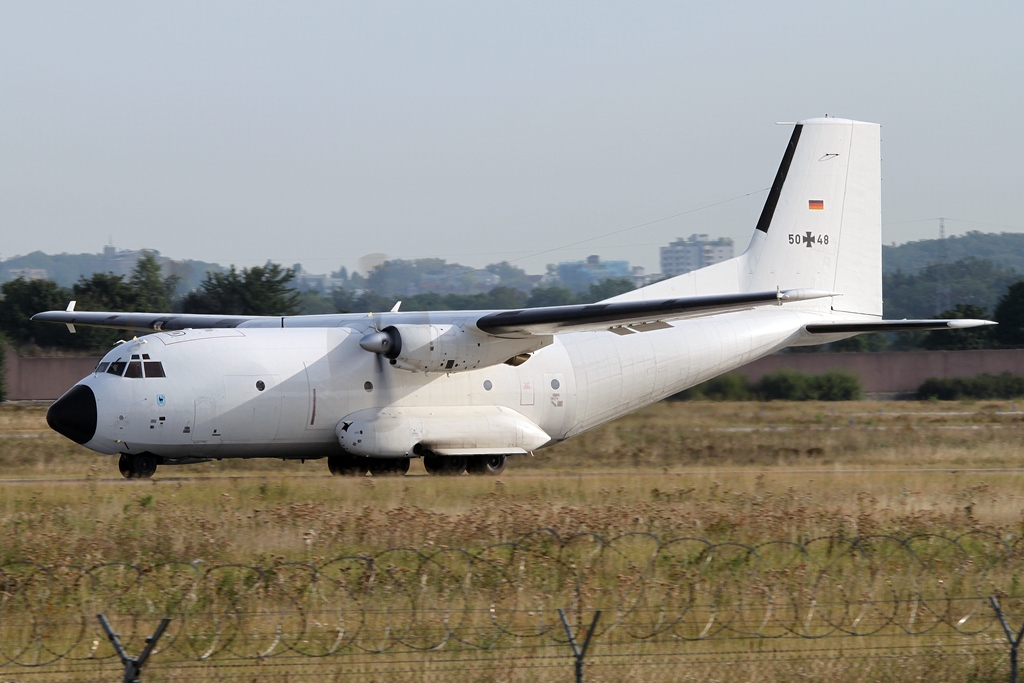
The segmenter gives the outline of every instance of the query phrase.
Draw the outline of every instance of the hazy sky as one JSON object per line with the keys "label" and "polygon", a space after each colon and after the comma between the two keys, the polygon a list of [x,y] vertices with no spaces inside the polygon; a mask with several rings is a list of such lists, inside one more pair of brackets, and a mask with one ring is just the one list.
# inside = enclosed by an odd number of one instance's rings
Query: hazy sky
{"label": "hazy sky", "polygon": [[[699,231],[747,242],[791,131],[773,123],[827,114],[880,122],[883,136],[883,236],[887,243],[937,236],[937,222],[919,220],[948,215],[948,231],[1024,229],[1024,2],[510,3],[7,2],[0,2],[0,259],[33,251],[96,252],[111,238],[119,248],[158,248],[164,255],[247,265],[270,259],[324,273],[375,251],[402,258],[437,256],[475,266],[507,259],[540,273],[546,263],[586,257],[626,258],[657,272],[657,245]],[[750,193],[742,199],[574,246],[566,245]]]}

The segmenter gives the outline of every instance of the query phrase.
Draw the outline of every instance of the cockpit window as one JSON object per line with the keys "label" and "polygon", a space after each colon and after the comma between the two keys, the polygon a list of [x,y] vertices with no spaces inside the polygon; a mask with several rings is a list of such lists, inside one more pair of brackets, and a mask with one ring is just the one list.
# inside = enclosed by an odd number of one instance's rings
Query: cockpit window
{"label": "cockpit window", "polygon": [[148,378],[165,377],[164,370],[160,361],[144,361],[145,375]]}
{"label": "cockpit window", "polygon": [[122,375],[126,366],[126,362],[120,359],[110,363],[107,371],[109,374],[118,375],[118,376]]}
{"label": "cockpit window", "polygon": [[143,378],[143,370],[141,362],[133,360],[134,361],[129,362],[124,377],[129,378]]}
{"label": "cockpit window", "polygon": [[95,371],[97,373],[104,373],[107,369],[110,363],[108,362],[100,362],[97,367]]}

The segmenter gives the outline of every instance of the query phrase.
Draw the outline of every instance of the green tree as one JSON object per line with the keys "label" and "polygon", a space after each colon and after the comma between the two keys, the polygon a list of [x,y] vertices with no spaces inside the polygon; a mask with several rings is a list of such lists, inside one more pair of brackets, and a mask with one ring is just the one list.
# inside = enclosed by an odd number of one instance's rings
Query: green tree
{"label": "green tree", "polygon": [[239,271],[233,266],[226,273],[208,273],[199,291],[190,293],[181,301],[182,312],[191,313],[235,315],[294,315],[297,309],[300,294],[288,286],[295,276],[294,271],[268,261],[264,266],[256,266]]}
{"label": "green tree", "polygon": [[74,347],[78,340],[73,338],[64,326],[59,326],[48,323],[33,323],[29,319],[37,313],[50,310],[63,310],[73,297],[67,290],[48,280],[27,280],[20,278],[3,284],[0,288],[3,297],[0,301],[0,331],[12,342],[22,345],[35,345],[43,347]]}
{"label": "green tree", "polygon": [[937,293],[941,287],[948,287],[953,301],[991,309],[1008,286],[1019,279],[1020,275],[1012,269],[984,259],[972,258],[963,258],[951,264],[930,265],[917,274],[909,274],[899,271],[883,275],[883,296],[885,317],[891,319],[920,319],[936,315]]}
{"label": "green tree", "polygon": [[633,282],[626,278],[612,278],[590,285],[587,291],[581,295],[581,303],[591,303],[604,300],[627,292],[632,291],[636,288]]}
{"label": "green tree", "polygon": [[832,343],[828,345],[829,350],[841,352],[873,352],[884,351],[887,347],[887,339],[885,335],[881,333],[872,333],[868,334],[862,334]]}
{"label": "green tree", "polygon": [[501,278],[500,285],[504,287],[513,288],[523,291],[529,291],[532,278],[521,268],[512,265],[505,260],[497,264],[491,264],[484,267],[489,272],[497,275]]}
{"label": "green tree", "polygon": [[565,305],[569,305],[578,303],[577,298],[573,292],[567,288],[557,287],[538,287],[533,289],[525,303],[526,307],[530,308]]}
{"label": "green tree", "polygon": [[143,312],[171,312],[174,297],[180,278],[176,275],[171,275],[165,278],[162,273],[162,268],[154,253],[150,251],[144,251],[142,256],[138,260],[129,279],[129,284],[135,291],[135,301],[133,310]]}
{"label": "green tree", "polygon": [[1019,281],[1010,285],[1005,293],[996,306],[994,316],[998,326],[995,330],[996,339],[1004,345],[1013,347],[1024,346],[1024,281]]}
{"label": "green tree", "polygon": [[[997,344],[991,326],[986,326],[961,330],[948,330],[931,331],[924,335],[920,347],[931,350],[964,350],[992,348]],[[989,319],[986,309],[969,304],[958,303],[954,309],[944,311],[935,317],[941,319]]]}

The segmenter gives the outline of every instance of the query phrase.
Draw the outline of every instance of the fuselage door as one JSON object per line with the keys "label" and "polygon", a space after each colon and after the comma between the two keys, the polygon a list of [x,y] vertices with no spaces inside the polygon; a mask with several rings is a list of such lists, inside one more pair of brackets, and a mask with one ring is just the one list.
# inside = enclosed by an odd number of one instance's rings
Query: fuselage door
{"label": "fuselage door", "polygon": [[195,417],[192,432],[192,441],[196,443],[216,443],[220,441],[220,433],[218,426],[217,404],[216,399],[209,397],[200,397],[195,400]]}

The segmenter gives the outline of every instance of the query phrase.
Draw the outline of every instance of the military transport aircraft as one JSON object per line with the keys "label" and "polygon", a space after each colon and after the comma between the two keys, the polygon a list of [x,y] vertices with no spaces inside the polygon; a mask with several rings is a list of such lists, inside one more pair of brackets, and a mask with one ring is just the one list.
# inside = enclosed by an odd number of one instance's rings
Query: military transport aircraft
{"label": "military transport aircraft", "polygon": [[405,474],[411,458],[421,457],[430,474],[498,473],[509,456],[542,449],[785,347],[828,343],[860,333],[973,327],[991,323],[979,320],[882,320],[880,126],[830,117],[797,122],[747,249],[738,257],[594,304],[493,311],[398,312],[275,317],[99,312],[53,311],[34,315],[35,321],[154,331],[114,347],[96,368],[50,407],[46,420],[55,431],[101,454],[121,454],[119,466],[124,477],[152,477],[158,465],[186,464],[225,458],[325,458],[333,475]]}

